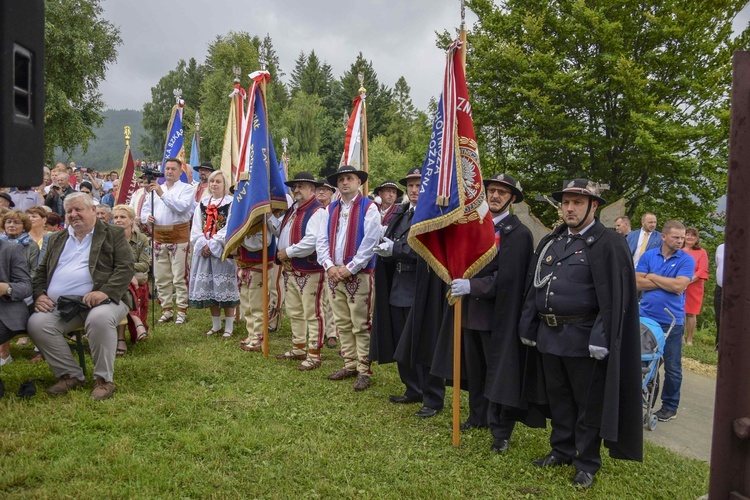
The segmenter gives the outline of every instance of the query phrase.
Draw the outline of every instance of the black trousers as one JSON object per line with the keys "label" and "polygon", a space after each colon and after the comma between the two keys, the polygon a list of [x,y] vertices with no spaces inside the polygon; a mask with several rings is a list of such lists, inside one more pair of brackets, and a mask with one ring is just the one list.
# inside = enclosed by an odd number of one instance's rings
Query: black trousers
{"label": "black trousers", "polygon": [[473,426],[490,428],[494,438],[510,439],[515,424],[514,420],[508,419],[503,415],[502,406],[489,400],[484,394],[488,366],[490,362],[490,332],[478,330],[464,329],[462,333],[462,358],[469,396],[469,403],[470,413],[467,422]]}
{"label": "black trousers", "polygon": [[599,435],[603,401],[607,361],[597,361],[593,358],[575,357],[562,357],[543,353],[542,358],[548,400],[550,405],[552,430],[550,441],[553,456],[562,460],[571,460],[576,469],[595,474],[601,467],[601,439]]}
{"label": "black trousers", "polygon": [[[429,368],[418,364],[412,367],[408,364],[397,362],[399,376],[406,389],[404,395],[411,398],[421,398],[424,406],[438,410],[442,410],[444,406],[445,384],[443,379],[430,374]],[[392,330],[395,335],[395,345],[397,345],[405,326],[407,317],[410,311],[409,307],[390,306]]]}

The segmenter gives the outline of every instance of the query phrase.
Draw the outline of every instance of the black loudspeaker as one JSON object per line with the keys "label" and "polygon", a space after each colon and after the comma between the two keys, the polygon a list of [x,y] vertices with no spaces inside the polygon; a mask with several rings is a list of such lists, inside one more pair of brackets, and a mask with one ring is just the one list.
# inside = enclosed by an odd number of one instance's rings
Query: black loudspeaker
{"label": "black loudspeaker", "polygon": [[41,185],[43,177],[44,151],[44,0],[0,0],[0,187],[27,187]]}

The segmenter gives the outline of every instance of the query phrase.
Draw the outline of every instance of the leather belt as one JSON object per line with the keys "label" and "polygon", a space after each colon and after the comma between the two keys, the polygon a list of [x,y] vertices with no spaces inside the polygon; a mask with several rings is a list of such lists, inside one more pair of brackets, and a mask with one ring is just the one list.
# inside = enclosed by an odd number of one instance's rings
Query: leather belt
{"label": "leather belt", "polygon": [[400,273],[407,272],[415,272],[416,270],[416,264],[414,263],[401,261],[397,261],[396,264],[396,271]]}
{"label": "leather belt", "polygon": [[572,324],[588,322],[596,319],[598,313],[592,313],[577,315],[562,316],[551,314],[546,314],[538,313],[539,318],[543,320],[548,325],[546,326],[554,327],[567,324]]}
{"label": "leather belt", "polygon": [[154,225],[154,238],[157,243],[170,244],[177,244],[189,242],[190,236],[190,221],[172,225]]}

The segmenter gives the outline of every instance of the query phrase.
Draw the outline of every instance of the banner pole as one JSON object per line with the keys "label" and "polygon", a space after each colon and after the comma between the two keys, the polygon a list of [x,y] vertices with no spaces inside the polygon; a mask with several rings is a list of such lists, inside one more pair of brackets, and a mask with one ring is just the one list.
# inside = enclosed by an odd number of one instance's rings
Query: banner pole
{"label": "banner pole", "polygon": [[[460,446],[460,397],[461,375],[461,346],[462,312],[462,300],[460,296],[454,306],[454,324],[453,375],[453,431],[452,442],[454,446]],[[461,41],[460,54],[462,65],[465,72],[466,62],[466,40],[465,17],[465,1],[461,0],[461,17],[460,34],[459,36]]]}
{"label": "banner pole", "polygon": [[[268,214],[264,214],[262,218],[262,288],[263,298],[262,302],[263,320],[263,341],[262,345],[264,358],[268,358],[269,352],[268,342],[269,330],[268,332],[269,320],[268,316],[269,302],[268,273],[268,243],[267,226]],[[260,83],[261,97],[265,111],[266,129],[266,145],[270,144],[268,122],[268,109],[266,101],[266,80],[264,76]],[[269,184],[268,191],[270,196],[270,154],[267,154],[265,163]],[[266,70],[266,60],[263,46],[262,45],[260,60],[261,70]]]}
{"label": "banner pole", "polygon": [[452,417],[452,443],[455,447],[460,445],[460,398],[461,376],[461,340],[462,318],[462,299],[459,297],[457,302],[453,305],[454,311],[454,319],[453,324],[454,328],[453,371],[453,401],[452,408],[453,412]]}

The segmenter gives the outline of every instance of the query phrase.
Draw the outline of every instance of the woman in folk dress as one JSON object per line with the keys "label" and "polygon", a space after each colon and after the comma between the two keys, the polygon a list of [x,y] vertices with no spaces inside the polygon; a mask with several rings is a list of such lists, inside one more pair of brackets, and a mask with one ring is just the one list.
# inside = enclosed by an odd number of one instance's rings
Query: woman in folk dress
{"label": "woman in folk dress", "polygon": [[212,320],[212,328],[205,334],[209,336],[222,332],[221,321],[221,308],[224,308],[225,320],[222,337],[227,339],[232,337],[235,309],[239,302],[239,295],[236,277],[236,265],[233,259],[222,260],[225,241],[227,219],[232,199],[227,193],[227,183],[222,171],[215,171],[209,177],[209,195],[203,198],[197,207],[193,218],[190,241],[193,248],[192,264],[190,270],[189,293],[189,306],[195,308],[210,308]]}

